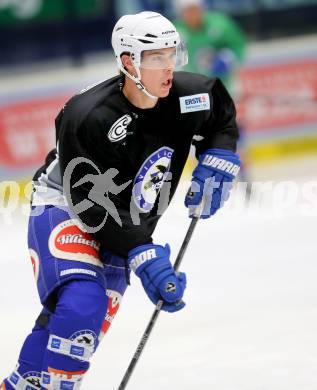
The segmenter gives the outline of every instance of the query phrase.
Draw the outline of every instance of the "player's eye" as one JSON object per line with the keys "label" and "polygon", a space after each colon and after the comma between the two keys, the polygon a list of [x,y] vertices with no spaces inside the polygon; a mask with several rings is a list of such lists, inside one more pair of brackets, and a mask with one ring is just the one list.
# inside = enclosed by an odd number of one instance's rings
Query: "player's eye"
{"label": "player's eye", "polygon": [[158,55],[153,57],[152,56],[153,61],[159,63],[163,63],[164,61],[164,60],[163,56]]}

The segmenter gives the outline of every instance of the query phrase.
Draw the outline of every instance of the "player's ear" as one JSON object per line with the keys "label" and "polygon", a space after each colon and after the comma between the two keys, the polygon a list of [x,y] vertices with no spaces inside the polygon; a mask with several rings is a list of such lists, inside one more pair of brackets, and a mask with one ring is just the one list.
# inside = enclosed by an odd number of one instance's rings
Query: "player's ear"
{"label": "player's ear", "polygon": [[132,60],[129,54],[130,53],[123,53],[121,57],[121,60],[124,68],[131,74],[135,74],[135,68]]}

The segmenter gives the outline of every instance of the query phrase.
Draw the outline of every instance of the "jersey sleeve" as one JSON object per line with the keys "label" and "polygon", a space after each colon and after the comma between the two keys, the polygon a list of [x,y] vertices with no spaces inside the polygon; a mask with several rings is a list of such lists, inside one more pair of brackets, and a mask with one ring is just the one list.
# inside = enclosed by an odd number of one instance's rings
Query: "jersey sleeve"
{"label": "jersey sleeve", "polygon": [[[220,80],[216,79],[210,88],[211,107],[209,115],[204,121],[194,136],[193,143],[196,149],[196,157],[198,158],[200,154],[208,149],[215,148],[226,149],[236,152],[237,141],[239,137],[239,133],[236,121],[236,111],[234,103],[228,92]],[[209,79],[209,82],[214,79]]]}
{"label": "jersey sleeve", "polygon": [[68,112],[67,106],[63,116],[58,119],[58,149],[64,192],[71,210],[80,220],[87,231],[95,236],[100,242],[102,247],[126,259],[128,251],[135,247],[152,241],[151,221],[146,221],[142,215],[134,221],[131,215],[130,208],[132,184],[128,177],[125,177],[120,165],[122,159],[107,138],[103,119],[94,114],[80,121],[80,112]]}

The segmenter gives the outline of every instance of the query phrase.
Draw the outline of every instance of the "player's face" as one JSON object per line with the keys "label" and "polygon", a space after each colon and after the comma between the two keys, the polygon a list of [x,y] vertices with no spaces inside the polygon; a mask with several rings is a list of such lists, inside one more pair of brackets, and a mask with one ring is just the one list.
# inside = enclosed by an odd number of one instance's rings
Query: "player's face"
{"label": "player's face", "polygon": [[172,85],[173,75],[176,63],[176,48],[165,48],[167,49],[154,50],[150,50],[143,52],[142,57],[140,69],[141,73],[141,78],[142,82],[149,92],[155,96],[160,97],[164,97],[168,95]]}
{"label": "player's face", "polygon": [[192,28],[197,29],[202,25],[203,10],[200,6],[196,5],[192,5],[185,8],[182,12],[181,16],[185,23]]}

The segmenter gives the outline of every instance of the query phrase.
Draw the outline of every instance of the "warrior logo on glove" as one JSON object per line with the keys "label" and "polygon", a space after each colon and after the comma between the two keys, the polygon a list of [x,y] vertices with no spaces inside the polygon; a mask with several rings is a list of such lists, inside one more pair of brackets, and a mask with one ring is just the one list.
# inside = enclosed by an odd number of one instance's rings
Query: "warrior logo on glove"
{"label": "warrior logo on glove", "polygon": [[174,283],[169,282],[168,284],[167,282],[166,288],[166,292],[172,293],[171,292],[175,293],[176,291],[176,287]]}
{"label": "warrior logo on glove", "polygon": [[169,312],[174,312],[182,309],[185,305],[182,299],[186,285],[186,277],[185,273],[175,271],[170,261],[170,249],[168,244],[164,246],[152,244],[147,244],[136,247],[129,252],[129,259],[128,259],[130,267],[141,280],[144,289],[150,300],[156,305],[161,300],[163,301],[162,310]]}
{"label": "warrior logo on glove", "polygon": [[238,155],[229,150],[219,149],[210,149],[200,155],[199,162],[193,173],[192,182],[185,199],[185,206],[189,208],[189,213],[190,217],[194,216],[199,205],[202,204],[203,208],[200,217],[204,219],[208,218],[216,213],[218,209],[222,207],[224,203],[229,198],[233,180],[238,175],[240,167],[240,160]]}

